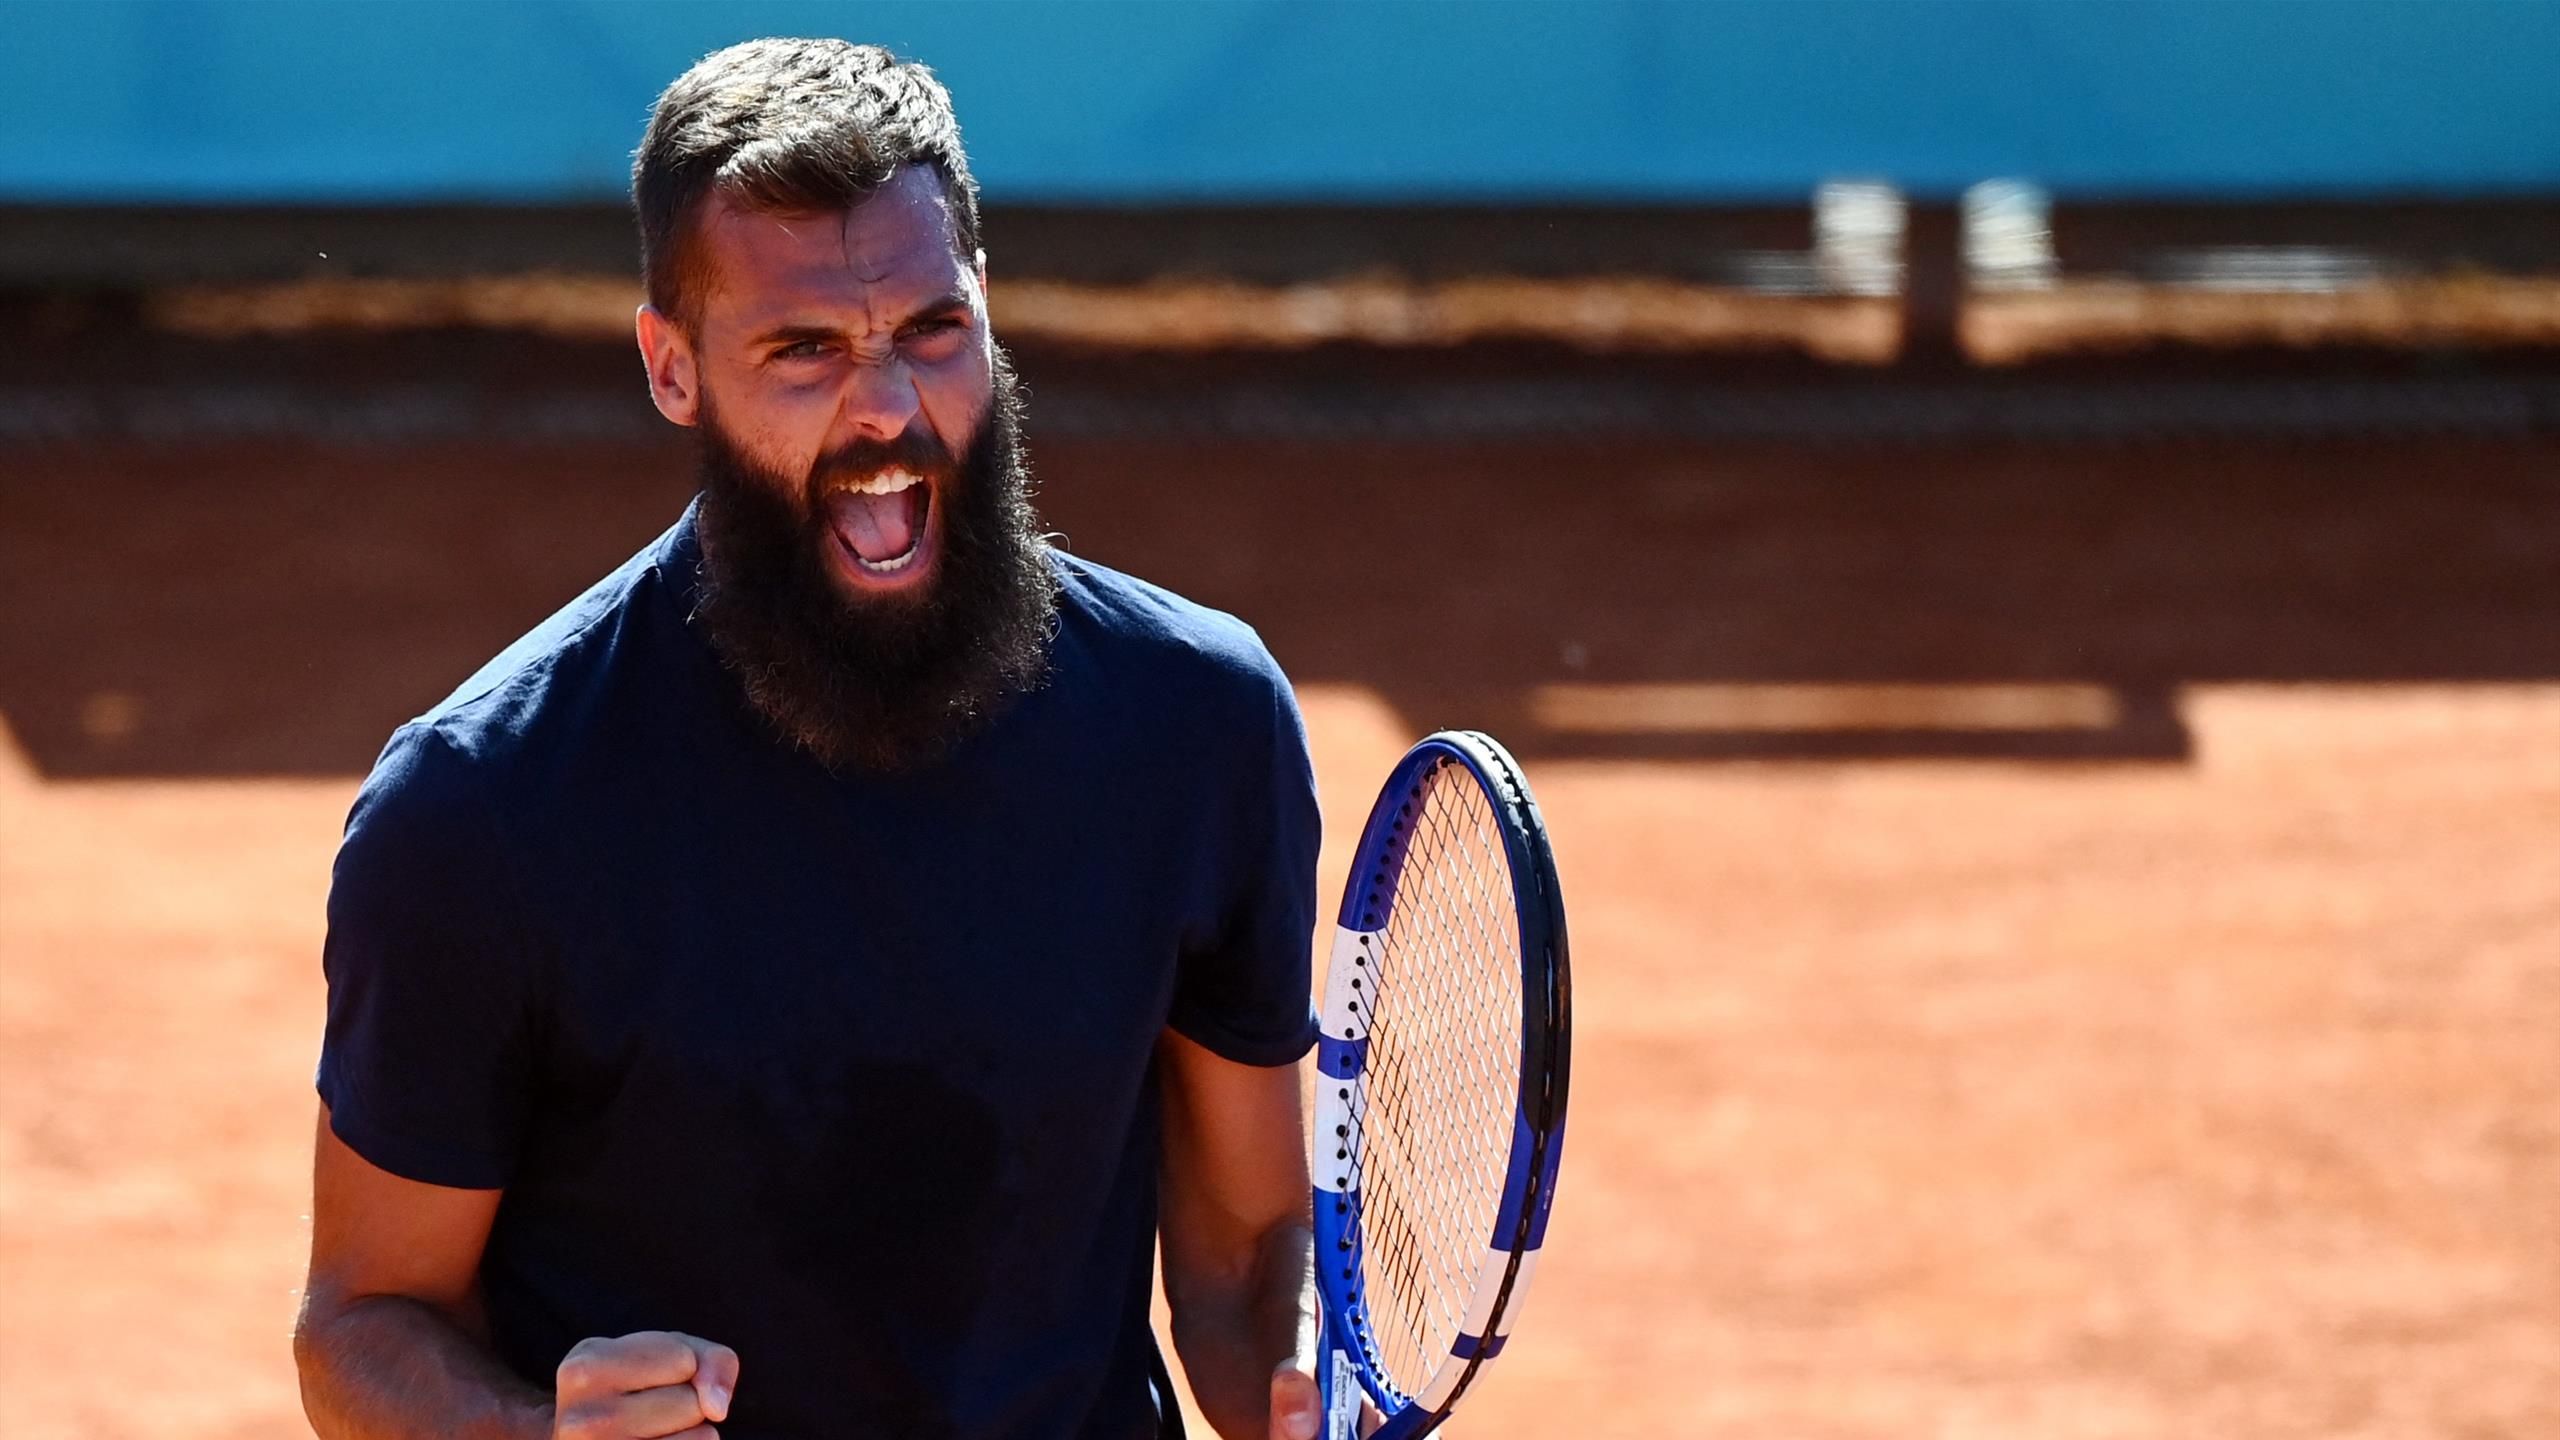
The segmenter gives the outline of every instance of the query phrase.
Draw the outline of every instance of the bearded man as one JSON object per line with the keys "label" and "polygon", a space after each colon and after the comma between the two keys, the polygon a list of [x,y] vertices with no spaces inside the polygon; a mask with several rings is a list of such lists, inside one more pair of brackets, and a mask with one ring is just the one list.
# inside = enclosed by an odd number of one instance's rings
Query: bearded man
{"label": "bearded man", "polygon": [[712,54],[661,95],[634,166],[648,300],[636,323],[654,404],[700,436],[700,496],[671,529],[393,736],[351,813],[330,892],[311,1275],[295,1342],[307,1412],[322,1436],[894,1437],[898,1440],[1137,1440],[1181,1431],[1148,1316],[1159,1235],[1176,1342],[1205,1415],[1228,1440],[1314,1433],[1298,1060],[1314,1038],[1307,988],[1317,821],[1303,730],[1284,677],[1244,624],[1048,546],[1028,500],[1016,382],[989,332],[977,196],[945,91],[922,67],[840,41],[764,40]]}

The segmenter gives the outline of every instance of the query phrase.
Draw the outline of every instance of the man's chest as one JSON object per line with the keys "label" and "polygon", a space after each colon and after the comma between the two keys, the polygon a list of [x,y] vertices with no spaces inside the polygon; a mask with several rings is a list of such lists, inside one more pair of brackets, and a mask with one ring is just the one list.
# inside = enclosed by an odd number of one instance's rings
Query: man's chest
{"label": "man's chest", "polygon": [[860,803],[824,791],[748,810],[716,803],[662,806],[643,846],[596,837],[594,863],[563,867],[540,1070],[554,1122],[605,1141],[635,1126],[699,1126],[762,1139],[755,1152],[784,1167],[866,1153],[901,1163],[968,1164],[968,1155],[1031,1157],[1064,1138],[1127,1125],[1168,1010],[1185,937],[1201,927],[1200,904],[1166,881],[1183,838],[1145,814],[1109,814],[1091,805],[987,802],[978,808]]}

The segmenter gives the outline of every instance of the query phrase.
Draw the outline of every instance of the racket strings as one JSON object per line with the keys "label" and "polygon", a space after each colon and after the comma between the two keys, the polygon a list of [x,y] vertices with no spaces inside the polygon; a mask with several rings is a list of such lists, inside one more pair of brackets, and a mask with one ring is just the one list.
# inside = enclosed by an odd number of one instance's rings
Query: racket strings
{"label": "racket strings", "polygon": [[1353,1114],[1362,1139],[1353,1152],[1367,1265],[1367,1317],[1385,1379],[1411,1394],[1445,1361],[1460,1334],[1488,1249],[1507,1171],[1519,1082],[1522,971],[1510,870],[1499,821],[1488,796],[1465,767],[1444,766],[1427,778],[1418,799],[1394,902],[1371,954],[1376,983],[1369,987],[1369,1062],[1364,1092]]}

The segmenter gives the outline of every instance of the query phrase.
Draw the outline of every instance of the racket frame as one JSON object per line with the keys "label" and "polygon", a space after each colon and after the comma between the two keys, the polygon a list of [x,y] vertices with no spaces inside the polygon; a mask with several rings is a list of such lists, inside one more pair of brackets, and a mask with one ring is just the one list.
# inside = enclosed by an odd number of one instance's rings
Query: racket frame
{"label": "racket frame", "polygon": [[[1491,737],[1472,731],[1442,731],[1414,745],[1391,773],[1365,826],[1337,919],[1318,1043],[1316,1122],[1312,1145],[1315,1263],[1320,1325],[1319,1382],[1324,1394],[1328,1440],[1354,1434],[1360,1396],[1374,1404],[1385,1418],[1372,1440],[1408,1440],[1428,1434],[1448,1417],[1486,1362],[1499,1353],[1527,1286],[1547,1227],[1561,1155],[1570,1051],[1570,975],[1563,906],[1544,823],[1515,760]],[[1403,1394],[1382,1373],[1365,1299],[1367,1259],[1361,1237],[1362,1196],[1350,1182],[1353,1160],[1335,1153],[1358,1143],[1357,1117],[1365,1112],[1368,1019],[1357,977],[1375,970],[1362,962],[1386,923],[1430,776],[1447,764],[1464,767],[1493,808],[1511,878],[1511,903],[1520,943],[1523,1018],[1512,1150],[1487,1252],[1459,1334],[1417,1395]]]}

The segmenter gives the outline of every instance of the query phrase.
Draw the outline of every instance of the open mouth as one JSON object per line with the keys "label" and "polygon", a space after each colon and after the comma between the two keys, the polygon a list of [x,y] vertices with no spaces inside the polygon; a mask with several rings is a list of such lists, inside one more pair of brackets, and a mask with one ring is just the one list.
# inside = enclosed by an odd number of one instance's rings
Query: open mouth
{"label": "open mouth", "polygon": [[823,504],[832,530],[858,575],[881,580],[899,578],[915,566],[928,547],[932,486],[905,468],[892,468],[854,485],[841,487],[828,494]]}

